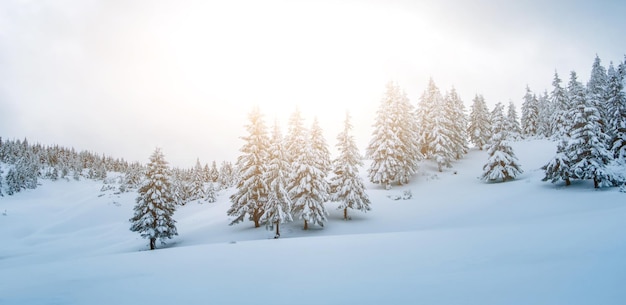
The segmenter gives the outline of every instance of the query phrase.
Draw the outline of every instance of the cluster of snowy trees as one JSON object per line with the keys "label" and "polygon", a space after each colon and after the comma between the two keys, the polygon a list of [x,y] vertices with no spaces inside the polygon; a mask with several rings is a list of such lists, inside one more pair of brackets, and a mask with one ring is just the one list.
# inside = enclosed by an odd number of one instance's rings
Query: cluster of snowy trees
{"label": "cluster of snowy trees", "polygon": [[25,189],[33,189],[37,187],[39,179],[48,179],[52,180],[63,179],[70,179],[79,180],[83,178],[102,180],[107,177],[107,171],[124,172],[135,164],[130,164],[124,160],[96,154],[86,151],[77,152],[72,148],[66,148],[58,146],[44,146],[40,144],[31,145],[27,140],[5,140],[0,137],[0,168],[4,166],[4,173],[0,173],[0,194],[12,195]]}
{"label": "cluster of snowy trees", "polygon": [[624,88],[626,77],[626,59],[615,68],[611,62],[608,69],[601,65],[600,58],[596,55],[589,80],[585,86],[579,80],[576,72],[572,70],[567,87],[561,87],[561,80],[555,71],[552,93],[544,98],[536,99],[528,93],[527,112],[532,114],[522,118],[522,123],[535,128],[528,128],[529,136],[551,137],[559,142],[556,154],[544,167],[545,175],[543,180],[552,182],[565,181],[566,185],[570,185],[572,179],[592,179],[596,188],[607,186],[617,186],[625,183],[626,179],[622,173],[611,170],[613,164],[618,166],[626,164],[626,95]]}
{"label": "cluster of snowy trees", "polygon": [[280,224],[291,221],[295,218],[303,220],[305,231],[311,224],[324,226],[328,214],[324,203],[330,200],[341,202],[340,208],[344,210],[344,218],[348,219],[347,208],[365,211],[370,210],[370,203],[363,184],[358,175],[358,167],[361,163],[361,158],[351,133],[350,116],[346,116],[344,131],[338,137],[339,157],[331,162],[329,149],[317,120],[314,120],[310,129],[305,128],[304,121],[298,109],[289,118],[287,135],[283,138],[278,122],[275,121],[270,136],[259,108],[255,107],[248,116],[249,121],[246,126],[247,134],[242,137],[245,143],[240,150],[242,154],[238,158],[236,165],[239,175],[236,184],[236,191],[230,198],[232,205],[227,212],[228,216],[234,217],[231,224],[235,224],[247,219],[254,222],[255,228],[263,225],[276,228],[276,237],[280,236]]}
{"label": "cluster of snowy trees", "polygon": [[480,149],[489,148],[489,157],[483,178],[489,181],[500,179],[505,180],[511,179],[521,172],[513,151],[507,141],[520,138],[521,128],[514,104],[511,101],[506,117],[503,112],[501,103],[490,113],[482,96],[478,95],[474,99],[469,118],[465,113],[465,108],[454,87],[443,96],[434,81],[430,79],[427,87],[423,93],[416,109],[411,105],[405,93],[395,84],[390,82],[377,112],[372,138],[367,148],[367,157],[373,160],[368,170],[368,175],[371,182],[383,185],[388,190],[393,183],[404,184],[417,172],[420,160],[429,159],[435,162],[440,173],[446,167],[451,167],[454,160],[461,159],[468,151],[468,140]]}

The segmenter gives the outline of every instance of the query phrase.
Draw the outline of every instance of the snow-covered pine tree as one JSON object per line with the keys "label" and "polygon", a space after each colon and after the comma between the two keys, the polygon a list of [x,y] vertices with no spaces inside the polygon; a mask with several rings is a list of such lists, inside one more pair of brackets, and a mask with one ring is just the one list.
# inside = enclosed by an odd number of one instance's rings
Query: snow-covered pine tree
{"label": "snow-covered pine tree", "polygon": [[[3,172],[1,166],[0,169],[0,197],[3,197],[4,196],[2,191],[3,187],[3,182],[2,184],[3,178]],[[0,140],[0,147],[2,146],[1,143],[1,137]],[[0,158],[1,160],[1,156]]]}
{"label": "snow-covered pine tree", "polygon": [[570,179],[571,175],[570,162],[567,152],[568,143],[569,139],[566,139],[565,136],[557,146],[557,151],[555,156],[545,165],[541,168],[545,171],[545,175],[542,181],[546,181],[550,180],[553,184],[561,180],[565,181],[566,185],[570,185],[571,183]]}
{"label": "snow-covered pine tree", "polygon": [[334,175],[331,179],[330,185],[331,193],[330,197],[331,201],[340,202],[338,209],[343,209],[344,220],[348,220],[348,209],[354,209],[365,212],[371,210],[369,196],[365,192],[365,187],[362,180],[359,175],[358,168],[363,164],[357,147],[354,138],[351,134],[352,126],[350,122],[350,115],[346,112],[346,118],[344,122],[344,129],[337,137],[338,142],[336,146],[339,150],[339,154],[333,162],[333,169]]}
{"label": "snow-covered pine tree", "polygon": [[468,133],[471,141],[475,146],[481,150],[487,145],[491,136],[491,123],[489,119],[490,114],[485,101],[482,95],[476,95],[470,108]]}
{"label": "snow-covered pine tree", "polygon": [[317,165],[322,171],[326,175],[330,172],[331,168],[331,163],[330,154],[327,143],[323,135],[323,131],[319,125],[317,118],[315,117],[312,124],[310,133],[311,141],[311,147],[315,155],[315,159],[319,164]]}
{"label": "snow-covered pine tree", "polygon": [[603,131],[602,124],[599,112],[592,103],[596,103],[586,99],[585,90],[580,82],[578,82],[576,73],[572,70],[570,81],[570,87],[569,92],[571,100],[570,102],[573,106],[570,116],[573,120],[571,129],[569,133],[571,136],[566,152],[570,162],[571,179],[594,179],[594,188],[598,188],[604,186],[610,186],[613,182],[613,177],[606,167],[613,157],[606,146],[609,137]]}
{"label": "snow-covered pine tree", "polygon": [[215,159],[212,163],[211,167],[209,170],[209,174],[208,172],[209,177],[208,177],[210,182],[218,182],[219,178],[219,172],[216,163]]}
{"label": "snow-covered pine tree", "polygon": [[271,227],[275,226],[275,238],[280,237],[280,224],[287,222],[291,222],[293,218],[291,214],[292,208],[292,203],[291,198],[287,190],[288,186],[288,180],[291,167],[287,159],[283,145],[283,138],[278,123],[275,121],[269,150],[270,156],[265,179],[268,185],[268,190],[267,201],[264,208],[264,213],[261,220],[265,222],[267,227]]}
{"label": "snow-covered pine tree", "polygon": [[218,185],[219,183],[219,189],[225,189],[231,187],[236,179],[235,178],[235,172],[231,163],[232,162],[223,161],[221,164],[219,172]]}
{"label": "snow-covered pine tree", "polygon": [[519,140],[521,136],[521,128],[518,119],[517,111],[513,102],[514,101],[509,101],[506,119],[505,118],[506,123],[505,124],[507,132],[507,138],[510,140]]}
{"label": "snow-covered pine tree", "polygon": [[448,117],[448,121],[453,122],[451,129],[451,137],[454,155],[456,159],[461,159],[469,151],[467,130],[468,126],[468,118],[465,112],[465,107],[462,101],[458,95],[454,87],[445,96],[444,100],[446,104],[446,113]]}
{"label": "snow-covered pine tree", "polygon": [[[544,90],[543,94],[538,96],[537,102],[538,112],[538,119],[537,132],[540,137],[550,138],[552,136],[551,129],[551,120],[550,122],[552,111],[552,107],[550,103],[548,94],[546,90]],[[521,126],[520,129],[521,132]]]}
{"label": "snow-covered pine tree", "polygon": [[608,71],[609,78],[607,92],[608,115],[609,119],[607,129],[611,138],[609,147],[613,154],[614,158],[626,164],[626,94],[624,91],[624,86],[623,81],[618,71],[615,70],[611,64]]}
{"label": "snow-covered pine tree", "polygon": [[208,182],[208,184],[205,192],[206,196],[205,197],[205,201],[209,203],[213,203],[217,201],[217,194],[216,189],[213,182]]}
{"label": "snow-covered pine tree", "polygon": [[421,152],[425,158],[431,158],[434,151],[433,136],[432,131],[436,128],[435,124],[440,111],[437,108],[443,106],[443,97],[440,92],[433,79],[430,77],[427,87],[422,94],[418,103],[416,110],[416,115],[420,144]]}
{"label": "snow-covered pine tree", "polygon": [[534,95],[528,86],[526,87],[526,93],[523,98],[521,122],[522,134],[525,138],[533,137],[537,136],[539,110],[538,109],[538,101],[535,94]]}
{"label": "snow-covered pine tree", "polygon": [[328,214],[323,204],[328,200],[329,185],[325,180],[325,175],[319,167],[319,163],[314,158],[316,157],[311,146],[310,139],[307,130],[303,129],[302,140],[296,140],[299,142],[292,142],[294,150],[292,156],[296,157],[291,164],[288,191],[290,197],[292,201],[292,215],[304,220],[304,229],[307,230],[310,223],[323,226]]}
{"label": "snow-covered pine tree", "polygon": [[511,180],[523,172],[513,151],[507,140],[507,133],[505,120],[502,103],[497,103],[491,115],[492,125],[491,137],[488,152],[488,160],[483,169],[482,179],[486,181],[495,181],[499,180],[504,181]]}
{"label": "snow-covered pine tree", "polygon": [[417,145],[418,139],[415,122],[411,110],[411,106],[405,94],[393,83],[389,82],[384,96],[378,109],[371,140],[367,148],[367,155],[372,161],[368,170],[368,176],[371,182],[383,185],[388,190],[393,182],[404,183],[408,182],[410,176],[417,172],[418,162],[422,156]]}
{"label": "snow-covered pine tree", "polygon": [[294,163],[298,156],[297,155],[303,148],[307,140],[304,135],[308,132],[304,126],[304,120],[301,115],[299,108],[295,108],[297,109],[291,114],[288,124],[288,130],[287,134],[285,138],[285,146],[286,156],[291,167]]}
{"label": "snow-covered pine tree", "polygon": [[266,126],[259,108],[256,106],[248,116],[250,122],[246,127],[248,135],[241,138],[246,142],[240,150],[243,154],[238,157],[237,165],[240,176],[236,185],[237,190],[230,198],[232,205],[227,212],[228,216],[235,217],[231,224],[242,222],[247,214],[254,223],[255,227],[260,227],[260,221],[263,214],[263,208],[267,200],[267,195],[268,187],[265,179],[269,154],[269,140]]}
{"label": "snow-covered pine tree", "polygon": [[[595,107],[599,113],[601,122],[608,122],[608,114],[605,110],[609,107],[606,103],[606,92],[608,85],[608,78],[606,68],[601,65],[601,61],[597,53],[592,66],[591,74],[586,89],[586,94],[587,104]],[[608,132],[604,128],[606,126],[601,126],[604,132]]]}
{"label": "snow-covered pine tree", "polygon": [[551,115],[550,118],[550,133],[555,138],[559,138],[566,137],[569,130],[571,121],[568,117],[571,108],[566,90],[561,85],[562,80],[559,77],[558,73],[555,71],[554,79],[552,83],[553,89],[550,94]]}
{"label": "snow-covered pine tree", "polygon": [[427,147],[428,154],[437,164],[439,173],[443,171],[443,167],[452,167],[451,162],[456,156],[454,149],[454,142],[453,138],[454,122],[450,121],[449,109],[446,108],[446,104],[443,98],[440,94],[436,95],[433,96],[435,99],[432,104],[430,113],[432,116],[430,119],[431,124],[430,129],[422,134],[422,136],[426,136],[428,149]]}
{"label": "snow-covered pine tree", "polygon": [[191,180],[189,184],[189,201],[197,200],[202,199],[206,196],[204,184],[204,178],[203,169],[198,158],[197,161],[191,173]]}
{"label": "snow-covered pine tree", "polygon": [[132,224],[130,230],[134,232],[138,232],[144,238],[150,239],[149,245],[151,250],[155,249],[156,240],[159,239],[163,243],[166,238],[170,239],[178,233],[175,225],[176,221],[172,217],[175,211],[175,203],[172,194],[168,164],[159,148],[157,148],[151,156],[147,168],[145,182],[138,191],[137,203],[134,209],[134,216],[129,220]]}

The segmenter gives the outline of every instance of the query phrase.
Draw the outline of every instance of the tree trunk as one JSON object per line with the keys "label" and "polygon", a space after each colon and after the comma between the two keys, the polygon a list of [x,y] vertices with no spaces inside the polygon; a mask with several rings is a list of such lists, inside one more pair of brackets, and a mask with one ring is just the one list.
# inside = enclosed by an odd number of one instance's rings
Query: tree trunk
{"label": "tree trunk", "polygon": [[344,208],[344,220],[348,220],[347,212],[347,208],[348,207]]}
{"label": "tree trunk", "polygon": [[594,188],[599,188],[599,183],[597,177],[594,177]]}
{"label": "tree trunk", "polygon": [[308,230],[308,224],[307,220],[304,220],[304,228],[302,229],[307,230]]}
{"label": "tree trunk", "polygon": [[571,185],[571,182],[569,178],[567,178],[565,179],[566,185],[567,186]]}
{"label": "tree trunk", "polygon": [[260,226],[259,220],[260,218],[260,214],[258,209],[254,209],[253,214],[253,219],[255,224],[255,228],[261,227]]}
{"label": "tree trunk", "polygon": [[155,246],[156,238],[150,238],[150,250],[154,250],[156,248]]}
{"label": "tree trunk", "polygon": [[278,220],[276,223],[276,234],[274,238],[279,238],[280,236],[279,227],[280,223]]}

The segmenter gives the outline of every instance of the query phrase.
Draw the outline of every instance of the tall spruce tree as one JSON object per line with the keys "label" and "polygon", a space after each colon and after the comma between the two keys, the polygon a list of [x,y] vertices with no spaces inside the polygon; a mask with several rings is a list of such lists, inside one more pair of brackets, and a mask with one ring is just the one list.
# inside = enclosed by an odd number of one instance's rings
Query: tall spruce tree
{"label": "tall spruce tree", "polygon": [[520,124],[518,120],[517,109],[516,111],[515,105],[511,100],[508,105],[507,115],[505,120],[506,124],[505,124],[507,132],[507,138],[511,140],[518,140],[521,136],[521,128]]}
{"label": "tall spruce tree", "polygon": [[537,132],[540,137],[550,138],[552,136],[551,127],[551,122],[552,106],[550,102],[548,94],[545,89],[543,93],[537,97],[538,119]]}
{"label": "tall spruce tree", "polygon": [[144,238],[149,239],[150,250],[155,249],[156,240],[159,239],[163,244],[165,239],[169,239],[178,234],[175,224],[176,222],[172,217],[175,211],[175,203],[171,188],[169,168],[161,151],[157,148],[150,157],[150,161],[147,166],[146,177],[145,182],[138,191],[137,203],[134,209],[134,216],[129,220],[132,224],[130,230],[134,232],[138,232]]}
{"label": "tall spruce tree", "polygon": [[567,150],[569,143],[569,138],[565,137],[562,137],[560,142],[557,146],[557,151],[555,156],[545,165],[541,168],[545,171],[545,175],[542,181],[547,181],[549,180],[553,183],[563,180],[567,186],[571,184],[570,176],[571,177],[570,161]]}
{"label": "tall spruce tree", "polygon": [[456,159],[461,159],[469,151],[467,130],[468,126],[468,118],[465,112],[465,107],[462,101],[458,95],[454,87],[446,94],[444,99],[446,106],[446,113],[448,117],[448,121],[453,123],[451,127],[451,137],[454,155]]}
{"label": "tall spruce tree", "polygon": [[204,199],[206,195],[204,184],[204,180],[205,180],[204,176],[203,169],[198,158],[194,167],[191,172],[191,179],[189,182],[189,201],[197,200],[200,199]]}
{"label": "tall spruce tree", "polygon": [[292,215],[304,221],[304,230],[309,229],[309,223],[316,224],[323,227],[328,214],[323,203],[328,200],[329,194],[329,188],[328,184],[325,180],[325,175],[315,159],[315,155],[311,146],[310,139],[305,138],[306,140],[300,148],[293,163],[292,163],[288,191],[293,203],[292,211]]}
{"label": "tall spruce tree", "polygon": [[337,147],[340,153],[333,162],[333,169],[334,175],[331,179],[330,185],[331,193],[330,197],[331,201],[340,202],[338,209],[343,209],[343,214],[344,220],[348,220],[348,209],[354,209],[365,212],[371,210],[369,196],[365,192],[365,187],[362,180],[359,175],[359,167],[363,164],[353,136],[351,135],[352,127],[349,113],[346,113],[346,117],[344,123],[344,129],[337,137]]}
{"label": "tall spruce tree", "polygon": [[323,131],[319,125],[317,118],[314,118],[310,131],[310,140],[311,148],[315,155],[315,159],[319,164],[317,165],[322,171],[326,175],[330,172],[331,168],[331,161],[330,154],[327,143],[323,135]]}
{"label": "tall spruce tree", "polygon": [[593,179],[594,183],[594,188],[598,188],[602,186],[610,186],[613,182],[613,177],[606,167],[611,160],[611,155],[606,146],[609,138],[603,131],[600,113],[594,105],[595,101],[587,101],[585,91],[581,84],[577,80],[577,74],[572,70],[570,83],[571,85],[570,94],[574,107],[570,116],[573,121],[570,133],[571,137],[567,148],[567,152],[570,162],[571,179]]}
{"label": "tall spruce tree", "polygon": [[539,110],[538,109],[538,101],[535,94],[534,95],[528,86],[526,88],[526,93],[523,98],[521,123],[522,135],[526,138],[533,137],[537,136]]}
{"label": "tall spruce tree", "polygon": [[268,186],[268,198],[264,208],[264,213],[261,220],[268,226],[275,226],[275,238],[280,237],[280,224],[294,220],[291,214],[292,206],[292,202],[288,192],[288,180],[290,172],[290,165],[285,154],[283,147],[283,139],[277,122],[275,120],[270,146],[270,159],[269,157],[266,179]]}
{"label": "tall spruce tree", "polygon": [[497,103],[491,115],[492,123],[491,137],[488,152],[488,160],[483,169],[482,179],[486,181],[495,181],[499,180],[504,181],[511,180],[523,172],[513,151],[507,140],[507,134],[506,123],[503,111],[503,104]]}
{"label": "tall spruce tree", "polygon": [[[602,66],[601,61],[597,54],[593,63],[590,77],[586,89],[586,94],[587,104],[595,107],[597,110],[600,116],[599,118],[600,122],[608,122],[608,115],[607,111],[608,106],[606,103],[606,92],[608,85],[608,77],[606,67]],[[604,128],[602,132],[607,132]],[[606,126],[600,126],[603,128]]]}
{"label": "tall spruce tree", "polygon": [[368,170],[368,176],[371,182],[383,185],[386,189],[390,188],[392,183],[407,183],[410,176],[417,172],[418,162],[422,156],[419,151],[417,129],[411,107],[405,94],[394,84],[390,82],[387,86],[387,90],[378,109],[371,140],[367,148],[367,155],[372,161]]}
{"label": "tall spruce tree", "polygon": [[558,138],[565,137],[570,128],[569,125],[571,121],[568,117],[568,113],[570,112],[571,108],[566,90],[561,85],[562,80],[559,77],[558,73],[555,71],[553,82],[552,81],[553,89],[550,95],[551,112],[550,121],[550,132],[553,137]]}
{"label": "tall spruce tree", "polygon": [[243,221],[246,215],[254,222],[255,227],[260,227],[261,216],[265,213],[263,209],[267,201],[268,187],[266,179],[267,163],[269,156],[269,140],[266,126],[259,108],[255,107],[248,116],[249,122],[246,126],[248,134],[242,138],[245,142],[240,151],[242,152],[237,161],[237,165],[240,176],[236,185],[237,191],[230,198],[232,204],[227,212],[227,216],[236,217],[232,220],[231,225]]}
{"label": "tall spruce tree", "polygon": [[626,94],[624,91],[624,85],[621,74],[612,67],[611,65],[608,72],[609,78],[607,92],[608,115],[609,119],[608,124],[608,128],[610,139],[609,147],[613,153],[614,157],[622,162],[626,162]]}
{"label": "tall spruce tree", "polygon": [[468,132],[470,139],[474,146],[482,150],[488,143],[491,136],[491,123],[489,119],[489,111],[482,95],[476,95],[471,106],[470,111]]}

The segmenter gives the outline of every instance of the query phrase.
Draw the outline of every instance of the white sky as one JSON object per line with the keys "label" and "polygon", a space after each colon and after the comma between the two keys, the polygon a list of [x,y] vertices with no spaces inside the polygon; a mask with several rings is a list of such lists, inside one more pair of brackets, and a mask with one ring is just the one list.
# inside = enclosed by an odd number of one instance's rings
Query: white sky
{"label": "white sky", "polygon": [[476,93],[483,94],[490,105],[511,100],[520,106],[526,83],[536,92],[549,91],[555,68],[566,82],[570,70],[576,70],[585,82],[596,53],[607,67],[609,61],[620,62],[626,52],[626,4],[609,1],[552,1],[549,5],[536,1],[471,1],[326,1],[244,1],[188,1],[56,0],[40,1],[7,0],[0,2],[0,136],[74,147],[145,163],[155,146],[162,147],[167,159],[175,166],[191,167],[198,156],[203,163],[225,160],[234,161],[242,144],[247,113],[258,104],[270,126],[276,117],[286,131],[287,116],[298,106],[310,124],[315,115],[319,118],[332,152],[347,109],[351,111],[357,139],[362,149],[369,140],[376,109],[389,79],[397,81],[407,92],[412,104],[416,104],[430,76],[443,92],[454,85],[467,107]]}

